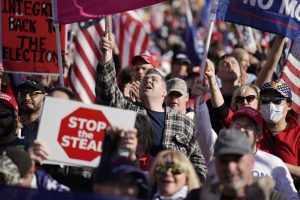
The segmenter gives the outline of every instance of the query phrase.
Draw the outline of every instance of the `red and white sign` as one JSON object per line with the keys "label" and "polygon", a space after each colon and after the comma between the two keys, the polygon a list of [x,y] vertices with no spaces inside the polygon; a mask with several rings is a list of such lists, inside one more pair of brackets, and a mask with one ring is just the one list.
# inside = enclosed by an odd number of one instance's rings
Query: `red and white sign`
{"label": "red and white sign", "polygon": [[[58,56],[56,48],[56,38],[53,26],[52,13],[52,7],[51,0],[33,0],[19,1],[1,0],[2,20],[2,28],[3,34],[2,38],[3,42],[3,65],[6,72],[8,72],[47,74],[58,74]],[[66,48],[66,31],[65,26],[61,26],[60,37],[61,41],[62,53],[64,53]]]}
{"label": "red and white sign", "polygon": [[38,139],[42,141],[50,151],[49,163],[76,165],[95,167],[98,165],[102,150],[102,143],[104,139],[104,132],[107,126],[116,125],[126,129],[134,127],[136,113],[132,111],[118,109],[96,105],[90,105],[74,101],[70,101],[49,97],[47,97],[44,104],[38,135]]}

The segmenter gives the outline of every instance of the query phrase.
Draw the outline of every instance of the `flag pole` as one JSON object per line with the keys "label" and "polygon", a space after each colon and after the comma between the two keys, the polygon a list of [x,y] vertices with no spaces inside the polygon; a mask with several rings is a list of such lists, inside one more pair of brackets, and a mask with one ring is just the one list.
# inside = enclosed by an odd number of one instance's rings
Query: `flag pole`
{"label": "flag pole", "polygon": [[205,65],[205,61],[207,57],[209,49],[210,43],[211,38],[213,29],[216,19],[216,13],[218,4],[218,0],[212,0],[211,8],[210,13],[210,20],[208,33],[205,44],[204,48],[204,52],[201,64],[201,70],[202,72],[199,77],[201,81],[202,81],[204,77]]}
{"label": "flag pole", "polygon": [[112,32],[112,19],[111,14],[110,16],[106,16],[105,19],[105,33]]}
{"label": "flag pole", "polygon": [[55,29],[56,39],[56,43],[58,58],[59,75],[60,85],[62,87],[64,87],[64,82],[62,60],[61,48],[60,37],[60,33],[58,20],[57,9],[57,0],[52,0],[52,6],[53,24]]}

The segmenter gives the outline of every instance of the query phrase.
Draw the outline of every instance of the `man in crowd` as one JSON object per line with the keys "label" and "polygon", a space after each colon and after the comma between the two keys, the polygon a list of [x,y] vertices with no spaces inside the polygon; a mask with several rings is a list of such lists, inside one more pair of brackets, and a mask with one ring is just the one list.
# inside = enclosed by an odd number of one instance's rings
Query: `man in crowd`
{"label": "man in crowd", "polygon": [[246,106],[237,111],[233,116],[231,126],[231,128],[239,130],[247,136],[251,146],[253,154],[255,155],[255,163],[252,172],[253,176],[257,177],[261,177],[265,176],[272,177],[275,182],[275,190],[282,193],[291,199],[299,200],[296,189],[294,185],[293,180],[289,171],[281,159],[271,154],[262,151],[256,148],[256,144],[262,136],[263,121],[260,112],[250,107]]}
{"label": "man in crowd", "polygon": [[145,76],[142,80],[139,91],[140,95],[141,103],[136,104],[124,98],[124,97],[116,83],[116,73],[114,68],[114,64],[112,60],[112,51],[114,43],[112,34],[108,34],[108,37],[103,37],[99,48],[102,50],[102,60],[97,67],[96,90],[96,99],[98,104],[132,110],[148,114],[152,122],[152,127],[156,136],[155,144],[152,148],[152,155],[155,156],[161,149],[167,149],[180,150],[187,154],[197,171],[202,181],[205,179],[206,173],[206,168],[204,159],[194,134],[194,126],[192,120],[180,113],[167,107],[165,109],[163,106],[164,99],[167,94],[166,84],[164,79],[159,72],[153,69],[148,70]]}
{"label": "man in crowd", "polygon": [[168,107],[172,108],[193,119],[194,115],[194,111],[190,108],[187,109],[187,105],[186,107],[187,102],[189,99],[189,95],[186,83],[185,82],[185,81],[179,78],[174,78],[167,81],[167,91],[168,93],[165,99],[165,103]]}
{"label": "man in crowd", "polygon": [[43,85],[36,81],[32,80],[27,80],[17,87],[18,95],[18,102],[20,109],[21,115],[20,113],[21,119],[21,121],[23,125],[22,131],[22,135],[27,141],[32,142],[36,139],[37,135],[38,127],[41,114],[42,105],[46,94],[45,90]]}
{"label": "man in crowd", "polygon": [[180,78],[185,79],[188,75],[189,68],[191,64],[191,62],[185,54],[180,54],[182,53],[175,55],[173,59],[172,60],[171,69],[171,73],[165,78],[168,80],[174,78]]}
{"label": "man in crowd", "polygon": [[241,80],[242,84],[249,84],[253,83],[256,79],[256,77],[254,74],[250,73],[247,72],[247,71],[250,66],[250,55],[245,49],[241,48],[237,48],[233,50],[232,54],[238,61],[240,66],[241,76]]}
{"label": "man in crowd", "polygon": [[247,137],[238,130],[232,129],[228,130],[222,130],[217,138],[214,149],[216,171],[219,181],[216,183],[212,183],[208,182],[202,186],[201,190],[191,192],[187,199],[219,199],[223,200],[236,199],[275,199],[288,199],[273,189],[274,185],[273,180],[267,177],[256,180],[252,174],[252,170],[255,161],[251,146]]}
{"label": "man in crowd", "polygon": [[299,184],[300,172],[300,158],[299,154],[300,144],[300,127],[294,117],[288,115],[288,111],[292,109],[292,94],[289,86],[281,80],[275,80],[264,84],[260,93],[261,107],[261,113],[265,123],[263,134],[261,139],[258,143],[257,147],[262,150],[275,155],[282,159],[285,163],[287,167],[292,175],[294,179],[297,190],[300,188]]}
{"label": "man in crowd", "polygon": [[159,63],[160,65],[158,58],[153,54],[148,53],[144,53],[144,54],[134,56],[132,59],[132,64],[134,68],[134,70],[133,77],[134,81],[142,81],[147,71],[152,68],[156,68],[159,67]]}
{"label": "man in crowd", "polygon": [[159,61],[159,57],[154,54],[146,53],[143,54],[134,56],[132,60],[133,70],[133,82],[131,83],[126,84],[125,88],[124,89],[124,95],[128,97],[133,101],[140,101],[139,90],[141,80],[143,79],[146,73],[149,69],[157,68],[158,67],[160,63]]}
{"label": "man in crowd", "polygon": [[[233,116],[230,128],[239,130],[246,135],[250,143],[255,160],[254,166],[252,170],[253,176],[258,177],[263,177],[267,176],[273,178],[275,182],[275,190],[281,192],[285,195],[291,199],[298,199],[297,193],[291,176],[287,168],[281,159],[271,154],[262,151],[256,148],[256,144],[262,136],[263,124],[263,120],[259,111],[248,106],[245,106],[237,111]],[[195,119],[196,138],[197,138],[208,166],[208,174],[215,174],[215,168],[213,160],[214,148],[215,141],[217,137],[216,133],[209,131],[209,127],[205,128],[209,122],[207,119],[209,114],[206,104],[202,102],[202,104],[196,106],[196,110]],[[203,98],[206,88],[202,87],[197,87],[197,91],[199,96],[197,99],[197,103],[199,98]]]}
{"label": "man in crowd", "polygon": [[17,132],[19,120],[18,113],[18,107],[15,98],[5,93],[0,93],[0,148],[2,148],[12,146],[17,146],[22,149],[27,149],[29,146],[29,142],[28,142],[17,137]]}

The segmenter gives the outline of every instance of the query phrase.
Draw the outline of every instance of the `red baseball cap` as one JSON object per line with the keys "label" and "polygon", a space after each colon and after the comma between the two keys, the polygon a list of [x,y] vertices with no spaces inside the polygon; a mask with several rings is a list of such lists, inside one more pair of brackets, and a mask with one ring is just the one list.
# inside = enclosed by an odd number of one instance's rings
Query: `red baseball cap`
{"label": "red baseball cap", "polygon": [[258,124],[262,129],[263,127],[263,120],[260,112],[257,110],[251,107],[247,106],[245,107],[244,107],[235,112],[235,113],[232,118],[232,122],[233,121],[239,117],[248,117]]}
{"label": "red baseball cap", "polygon": [[15,111],[18,112],[18,106],[16,101],[14,97],[8,94],[4,93],[1,93],[0,91],[0,102],[4,103],[7,106],[11,108]]}
{"label": "red baseball cap", "polygon": [[138,60],[142,60],[149,64],[150,64],[155,68],[159,67],[160,65],[160,55],[158,53],[152,52],[149,54],[150,53],[146,53],[139,55],[134,56],[132,60],[132,64],[134,65],[136,64]]}

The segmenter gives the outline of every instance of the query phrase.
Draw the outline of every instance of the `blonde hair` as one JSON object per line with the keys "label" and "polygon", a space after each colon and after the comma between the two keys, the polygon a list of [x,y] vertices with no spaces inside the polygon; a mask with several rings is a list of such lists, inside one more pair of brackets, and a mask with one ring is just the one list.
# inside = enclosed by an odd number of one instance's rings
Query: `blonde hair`
{"label": "blonde hair", "polygon": [[260,90],[256,85],[252,84],[247,84],[240,86],[237,88],[235,90],[232,97],[231,104],[231,108],[233,111],[237,111],[238,108],[237,105],[235,98],[240,95],[247,89],[249,89],[249,88],[254,90],[256,94],[256,96],[258,100],[258,109],[257,107],[258,111],[260,107],[260,103],[259,99],[260,95]]}
{"label": "blonde hair", "polygon": [[149,181],[151,185],[152,186],[156,185],[156,177],[155,170],[158,165],[165,165],[168,160],[168,159],[165,158],[171,158],[172,162],[177,165],[178,165],[183,168],[185,174],[186,172],[187,180],[186,186],[187,185],[189,191],[193,189],[198,188],[200,187],[200,183],[198,177],[198,176],[193,166],[185,154],[179,151],[178,151],[165,150],[161,152],[156,156],[151,168],[149,172]]}

